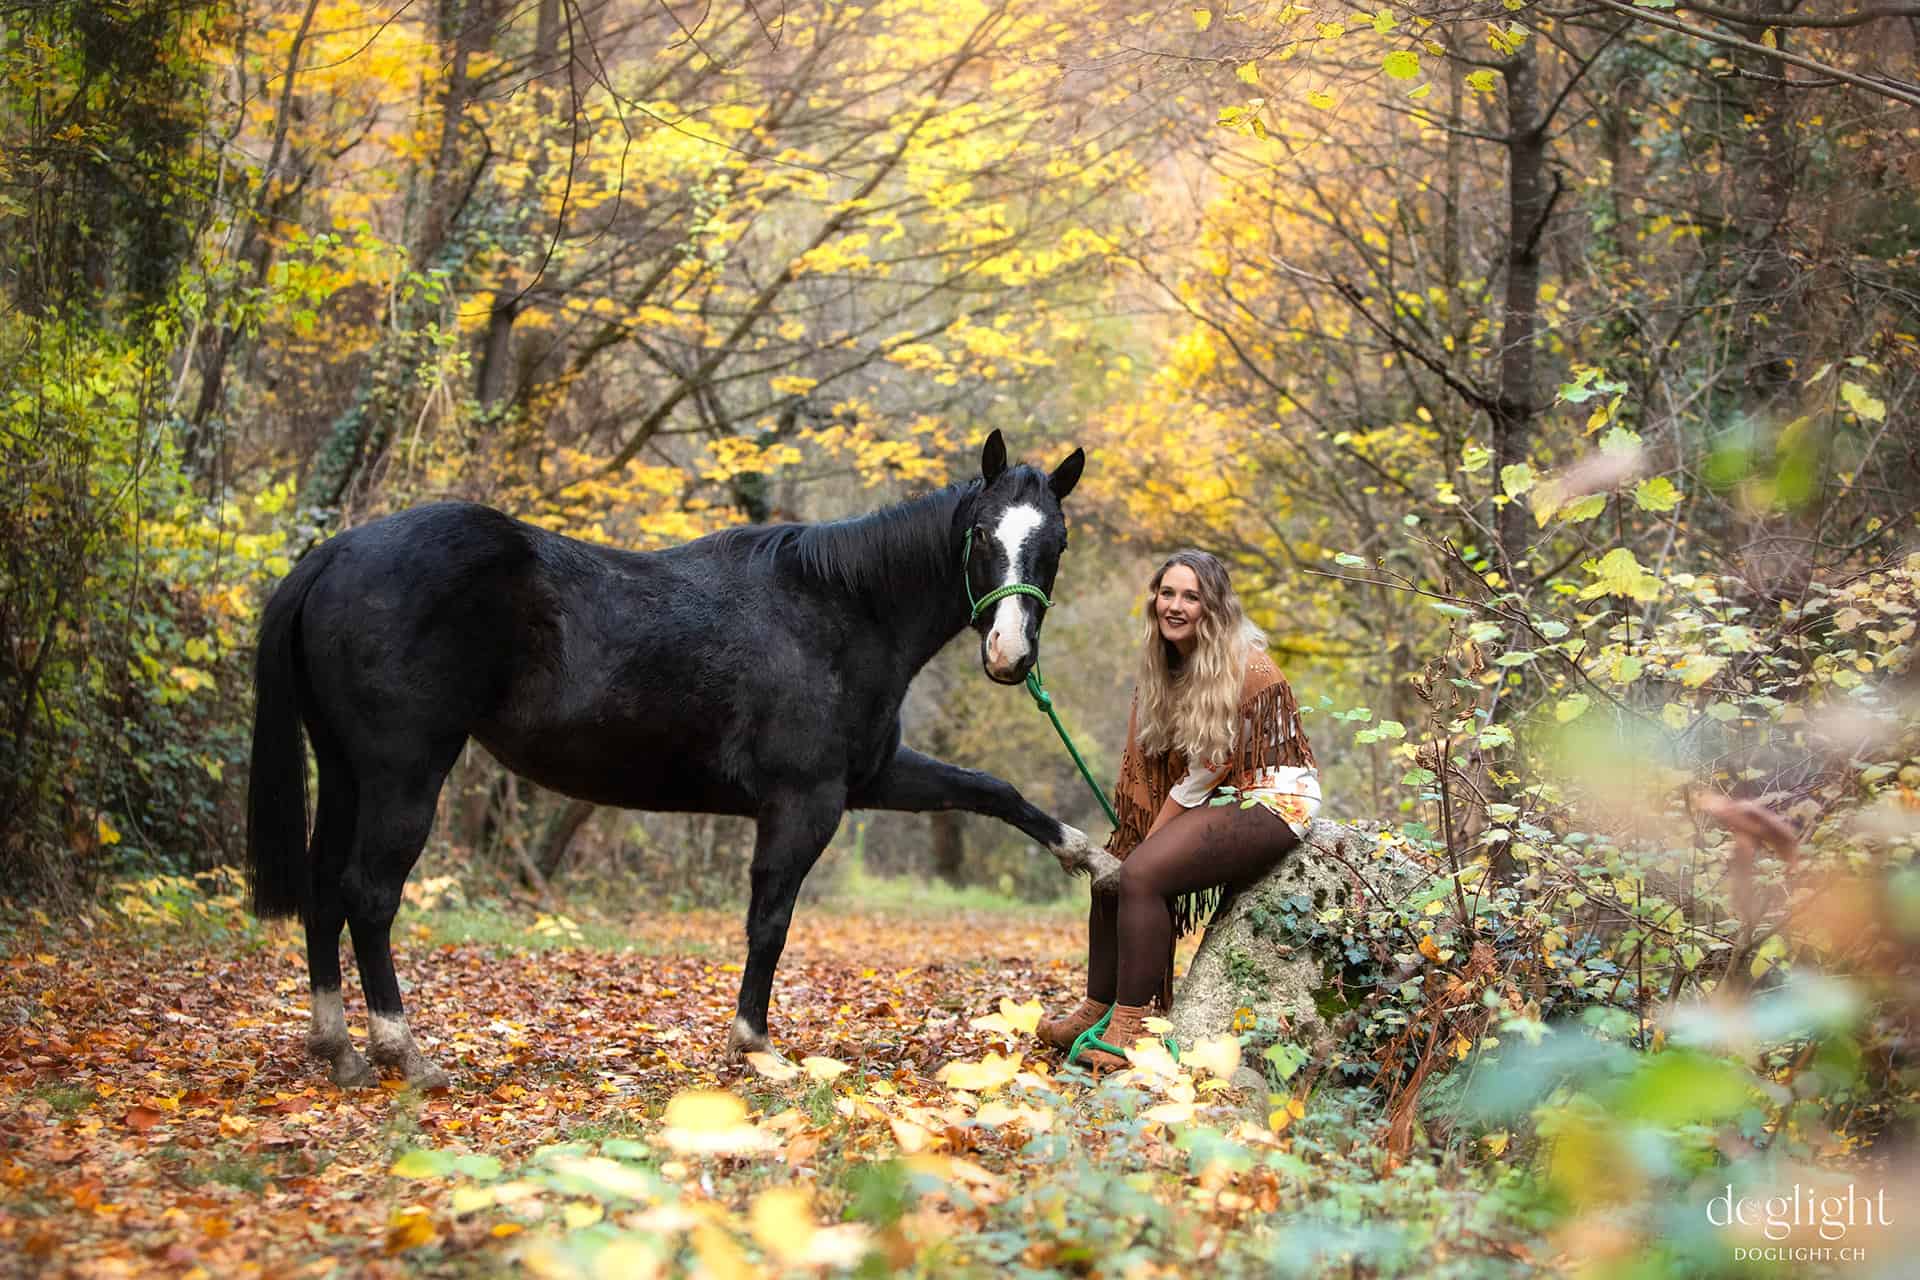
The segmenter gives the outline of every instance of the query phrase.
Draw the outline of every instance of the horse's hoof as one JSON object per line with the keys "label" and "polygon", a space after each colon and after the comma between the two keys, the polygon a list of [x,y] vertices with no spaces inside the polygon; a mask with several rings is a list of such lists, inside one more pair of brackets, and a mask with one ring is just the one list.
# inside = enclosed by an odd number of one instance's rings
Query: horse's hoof
{"label": "horse's hoof", "polygon": [[1064,870],[1071,874],[1086,869],[1092,848],[1084,832],[1062,823],[1062,836],[1059,843],[1050,847],[1050,851]]}
{"label": "horse's hoof", "polygon": [[366,1057],[349,1047],[334,1057],[329,1070],[329,1080],[341,1089],[355,1089],[372,1087],[377,1084],[377,1077]]}
{"label": "horse's hoof", "polygon": [[433,1063],[423,1059],[410,1067],[406,1074],[406,1083],[412,1088],[422,1091],[451,1088],[451,1078],[447,1072]]}
{"label": "horse's hoof", "polygon": [[779,1054],[764,1031],[756,1031],[744,1018],[736,1017],[730,1029],[727,1041],[727,1055],[734,1060],[743,1060],[748,1053],[766,1053],[785,1061],[784,1057]]}
{"label": "horse's hoof", "polygon": [[1088,855],[1086,867],[1091,879],[1093,892],[1103,896],[1118,894],[1123,864],[1121,860],[1102,850],[1095,850]]}

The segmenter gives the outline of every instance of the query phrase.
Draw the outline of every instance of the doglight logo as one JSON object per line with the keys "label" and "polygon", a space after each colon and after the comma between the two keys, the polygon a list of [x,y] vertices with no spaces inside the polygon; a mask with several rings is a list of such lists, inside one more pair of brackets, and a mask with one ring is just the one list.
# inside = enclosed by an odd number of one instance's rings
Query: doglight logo
{"label": "doglight logo", "polygon": [[1770,1243],[1763,1245],[1736,1245],[1735,1261],[1790,1262],[1866,1262],[1869,1251],[1856,1240],[1849,1244],[1849,1235],[1858,1228],[1875,1229],[1891,1226],[1883,1187],[1868,1195],[1849,1182],[1843,1190],[1794,1185],[1788,1194],[1736,1197],[1731,1183],[1709,1201],[1706,1213],[1710,1224],[1750,1238],[1755,1232]]}

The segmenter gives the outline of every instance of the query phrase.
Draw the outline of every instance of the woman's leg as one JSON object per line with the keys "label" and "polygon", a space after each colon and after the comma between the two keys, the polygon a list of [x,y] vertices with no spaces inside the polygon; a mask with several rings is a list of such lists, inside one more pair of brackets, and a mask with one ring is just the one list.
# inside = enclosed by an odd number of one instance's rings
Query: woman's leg
{"label": "woman's leg", "polygon": [[1118,958],[1115,997],[1120,1006],[1146,1005],[1160,990],[1173,937],[1169,898],[1222,884],[1245,884],[1268,872],[1300,842],[1284,820],[1258,805],[1243,809],[1236,804],[1218,806],[1202,805],[1177,816],[1134,849],[1122,868],[1117,907]]}
{"label": "woman's leg", "polygon": [[1088,921],[1089,941],[1086,993],[1088,998],[1104,1004],[1113,1004],[1118,973],[1118,936],[1117,921],[1118,903],[1114,897],[1092,894]]}
{"label": "woman's leg", "polygon": [[1116,903],[1111,896],[1095,894],[1092,898],[1088,924],[1089,939],[1086,996],[1075,1009],[1060,1017],[1042,1020],[1035,1029],[1040,1039],[1064,1051],[1071,1047],[1075,1040],[1104,1016],[1113,1002],[1117,965]]}

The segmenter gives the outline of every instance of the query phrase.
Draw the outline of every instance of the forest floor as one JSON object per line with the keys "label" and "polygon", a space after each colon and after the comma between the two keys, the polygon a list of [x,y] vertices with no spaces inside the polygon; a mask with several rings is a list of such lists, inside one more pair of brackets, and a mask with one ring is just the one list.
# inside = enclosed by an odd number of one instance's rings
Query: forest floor
{"label": "forest floor", "polygon": [[[308,1001],[299,933],[286,923],[263,927],[231,909],[141,909],[65,921],[14,914],[0,930],[0,1273],[62,1276],[483,1275],[521,1268],[538,1275],[809,1273],[857,1263],[865,1272],[1002,1273],[1007,1265],[1075,1275],[1107,1257],[1138,1274],[1170,1274],[1188,1251],[1218,1251],[1222,1232],[1312,1192],[1270,1161],[1203,1161],[1169,1132],[1225,1092],[1182,1075],[1138,1100],[1174,1109],[1147,1120],[1123,1089],[1092,1147],[1074,1127],[1072,1104],[1095,1087],[1006,1026],[1005,996],[1060,1009],[1078,996],[1083,919],[1070,907],[802,904],[776,981],[773,1038],[803,1070],[730,1064],[723,1051],[744,952],[738,911],[670,913],[584,927],[565,916],[446,907],[402,912],[396,947],[413,1027],[425,1050],[455,1077],[450,1090],[337,1090],[302,1053]],[[1108,1153],[1150,1194],[1132,1228],[1116,1233],[1101,1204],[1126,1190],[1098,1166]],[[1276,1154],[1288,1144],[1266,1124],[1237,1120],[1248,1150]],[[364,1021],[349,968],[349,1022],[364,1049]],[[1493,1248],[1480,1259],[1514,1264],[1525,1252]],[[1241,1113],[1213,1107],[1224,1129]]]}

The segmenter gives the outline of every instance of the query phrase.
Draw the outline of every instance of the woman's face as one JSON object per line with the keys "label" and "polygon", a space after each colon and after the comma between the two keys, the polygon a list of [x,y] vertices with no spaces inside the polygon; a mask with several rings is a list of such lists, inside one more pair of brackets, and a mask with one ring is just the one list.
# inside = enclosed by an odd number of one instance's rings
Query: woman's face
{"label": "woman's face", "polygon": [[1176,564],[1165,570],[1153,602],[1158,629],[1162,638],[1173,645],[1183,657],[1191,653],[1198,640],[1198,627],[1203,609],[1198,579],[1194,571],[1182,564]]}

